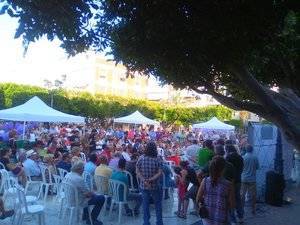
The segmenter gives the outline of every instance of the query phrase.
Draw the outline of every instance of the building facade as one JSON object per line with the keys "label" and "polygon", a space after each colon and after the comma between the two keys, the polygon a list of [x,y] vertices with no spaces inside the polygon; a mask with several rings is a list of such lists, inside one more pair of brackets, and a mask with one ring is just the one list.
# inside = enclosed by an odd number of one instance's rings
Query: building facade
{"label": "building facade", "polygon": [[132,77],[127,75],[127,71],[126,67],[120,64],[116,65],[114,61],[109,61],[106,57],[90,53],[73,59],[72,65],[71,67],[73,72],[67,77],[65,88],[80,91],[86,91],[95,94],[102,94],[113,95],[131,98],[136,98],[159,102],[170,105],[179,105],[189,107],[194,107],[220,104],[209,95],[199,95],[192,91],[176,89],[170,85],[160,85],[159,81],[153,77],[149,77],[145,75],[141,75],[137,73]]}
{"label": "building facade", "polygon": [[148,77],[136,74],[132,77],[127,75],[127,71],[124,66],[119,64],[117,66],[113,61],[108,61],[104,58],[100,57],[95,57],[95,69],[94,73],[93,82],[89,86],[91,92],[91,89],[94,94],[98,93],[121,96],[125,97],[138,98],[146,99],[147,97]]}

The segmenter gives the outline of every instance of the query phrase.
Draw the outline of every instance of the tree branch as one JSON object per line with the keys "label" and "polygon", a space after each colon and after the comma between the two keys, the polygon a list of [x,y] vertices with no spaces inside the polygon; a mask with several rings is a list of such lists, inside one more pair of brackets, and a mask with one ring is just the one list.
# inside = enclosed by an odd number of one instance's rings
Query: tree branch
{"label": "tree branch", "polygon": [[231,68],[232,72],[237,76],[244,85],[245,87],[249,87],[249,91],[253,92],[252,93],[260,104],[260,105],[265,106],[269,106],[264,108],[269,111],[267,112],[270,113],[277,111],[279,115],[280,114],[284,114],[283,110],[279,107],[271,96],[269,96],[268,92],[264,86],[263,86],[258,82],[247,68],[242,66],[235,66]]}
{"label": "tree branch", "polygon": [[257,114],[263,117],[265,117],[267,116],[267,112],[265,111],[261,105],[254,103],[250,102],[242,101],[237,100],[231,97],[225,96],[221,94],[216,92],[212,89],[202,90],[197,89],[199,88],[194,88],[192,87],[191,89],[200,94],[208,94],[212,96],[218,101],[222,104],[223,104],[235,110],[246,110]]}

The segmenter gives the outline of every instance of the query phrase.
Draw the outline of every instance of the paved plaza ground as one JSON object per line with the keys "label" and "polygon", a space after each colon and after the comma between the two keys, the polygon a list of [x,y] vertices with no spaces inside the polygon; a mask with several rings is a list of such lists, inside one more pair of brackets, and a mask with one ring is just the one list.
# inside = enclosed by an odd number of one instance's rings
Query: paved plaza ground
{"label": "paved plaza ground", "polygon": [[[267,205],[263,203],[259,203],[257,213],[254,217],[249,213],[246,207],[245,225],[300,225],[300,188],[290,187],[285,196],[291,198],[293,203],[284,205],[283,207],[275,207]],[[176,194],[174,194],[174,199],[164,200],[163,205],[164,225],[203,225],[196,216],[189,215],[187,220],[177,218],[174,214],[174,211],[176,211],[177,203]],[[46,225],[67,224],[67,222],[58,218],[58,212],[59,208],[57,203],[52,199],[48,199],[46,207]],[[123,214],[121,225],[142,225],[142,215],[136,218],[128,217]],[[117,224],[117,212],[113,212],[112,218],[108,218],[108,214],[101,218],[105,225],[112,225]],[[37,219],[28,217],[25,221],[23,225],[34,225],[38,224]],[[1,225],[11,225],[11,220],[7,219],[0,222]],[[152,224],[155,224],[155,213],[153,208],[152,211]]]}

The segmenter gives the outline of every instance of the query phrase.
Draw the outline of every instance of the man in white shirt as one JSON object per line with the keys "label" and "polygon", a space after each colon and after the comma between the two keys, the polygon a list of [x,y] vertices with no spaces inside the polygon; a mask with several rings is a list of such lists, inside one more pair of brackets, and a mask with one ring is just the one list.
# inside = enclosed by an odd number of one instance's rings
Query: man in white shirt
{"label": "man in white shirt", "polygon": [[200,147],[197,142],[198,141],[194,139],[193,141],[192,139],[192,145],[189,145],[186,149],[185,154],[189,162],[189,164],[192,168],[193,167],[197,166],[197,161],[198,153],[200,149]]}
{"label": "man in white shirt", "polygon": [[31,129],[29,135],[29,142],[32,143],[36,142],[36,136],[33,129]]}
{"label": "man in white shirt", "polygon": [[26,156],[27,158],[23,163],[23,165],[25,172],[26,175],[31,177],[35,179],[41,177],[41,170],[39,166],[38,159],[38,155],[34,150],[30,150],[26,152]]}
{"label": "man in white shirt", "polygon": [[129,153],[127,152],[127,148],[126,148],[121,152],[123,153],[121,153],[123,157],[126,161],[130,161],[131,159]]}
{"label": "man in white shirt", "polygon": [[[86,185],[82,176],[84,169],[84,164],[82,161],[79,161],[75,162],[71,169],[71,172],[66,175],[65,180],[69,183],[70,183],[77,188],[78,192],[78,197],[79,205],[94,205],[94,207],[91,213],[91,217],[93,221],[93,225],[103,225],[103,223],[102,222],[97,220],[97,218],[100,212],[102,207],[105,200],[104,196],[102,195],[97,195],[94,193],[89,191]],[[83,216],[83,220],[87,220],[86,221],[87,224],[91,224],[91,220],[89,222],[87,206],[84,210]]]}

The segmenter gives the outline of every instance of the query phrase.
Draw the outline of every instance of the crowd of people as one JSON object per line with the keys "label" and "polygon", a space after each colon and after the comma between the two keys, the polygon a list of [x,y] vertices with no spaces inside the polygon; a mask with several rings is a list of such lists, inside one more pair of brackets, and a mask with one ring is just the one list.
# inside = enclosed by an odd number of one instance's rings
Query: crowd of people
{"label": "crowd of people", "polygon": [[[253,148],[248,144],[245,135],[238,138],[233,134],[228,136],[215,134],[207,135],[187,130],[177,131],[170,131],[160,128],[149,127],[144,129],[133,127],[125,131],[122,127],[105,129],[91,126],[81,126],[62,124],[36,124],[29,127],[25,133],[25,140],[21,137],[23,131],[15,129],[7,130],[3,124],[0,124],[0,161],[8,171],[18,178],[20,184],[25,187],[28,177],[32,180],[40,180],[42,173],[39,165],[43,164],[48,167],[52,174],[57,174],[57,169],[61,168],[68,172],[65,179],[78,189],[79,200],[94,206],[92,213],[93,224],[98,225],[103,223],[97,220],[100,211],[109,209],[112,200],[108,200],[107,209],[102,209],[105,199],[103,194],[110,194],[108,181],[99,182],[97,175],[124,183],[129,191],[119,198],[135,202],[131,209],[127,203],[124,207],[127,216],[139,215],[142,207],[144,225],[150,225],[150,204],[154,204],[156,213],[156,225],[163,225],[162,200],[170,198],[170,191],[176,188],[178,195],[178,210],[174,213],[181,219],[187,218],[191,199],[195,209],[189,213],[197,215],[202,211],[200,215],[204,224],[226,224],[243,222],[244,214],[245,196],[248,195],[252,203],[252,213],[255,214],[256,190],[256,171],[259,167],[258,160],[253,153]],[[92,189],[88,188],[87,181],[83,178],[82,173],[89,173],[94,180],[95,185]],[[89,220],[86,209],[82,218],[89,224]],[[102,194],[97,194],[98,189],[102,189]],[[1,217],[6,212],[3,207]],[[128,173],[133,180],[129,180]]]}

